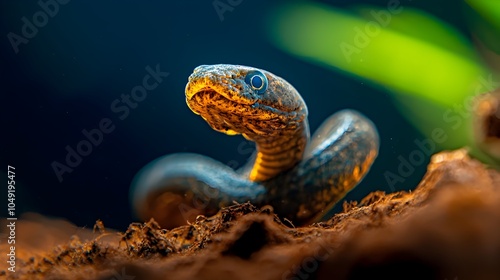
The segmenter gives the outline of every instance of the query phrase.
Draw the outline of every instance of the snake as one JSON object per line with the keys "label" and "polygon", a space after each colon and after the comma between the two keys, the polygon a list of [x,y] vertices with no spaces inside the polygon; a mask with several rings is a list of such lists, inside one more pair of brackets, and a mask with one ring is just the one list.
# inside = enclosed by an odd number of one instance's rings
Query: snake
{"label": "snake", "polygon": [[363,179],[377,157],[379,149],[379,136],[375,125],[357,110],[345,109],[328,116],[311,137],[308,122],[308,109],[303,99],[296,89],[284,79],[265,70],[241,65],[217,64],[197,66],[189,77],[185,90],[185,99],[190,110],[204,119],[213,130],[230,135],[240,135],[255,143],[255,150],[245,165],[236,170],[214,159],[196,153],[175,153],[159,157],[146,165],[137,173],[131,183],[130,196],[132,207],[137,217],[144,220],[153,218],[164,227],[171,228],[185,224],[201,215],[208,217],[214,215],[223,207],[248,202],[259,207],[270,207],[273,213],[295,225],[304,225],[319,221],[351,190]]}

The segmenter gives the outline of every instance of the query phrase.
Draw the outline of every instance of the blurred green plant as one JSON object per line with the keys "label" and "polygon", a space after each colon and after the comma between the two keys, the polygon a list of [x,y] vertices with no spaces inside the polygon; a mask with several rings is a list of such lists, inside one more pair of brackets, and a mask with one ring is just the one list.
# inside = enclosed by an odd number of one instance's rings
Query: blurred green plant
{"label": "blurred green plant", "polygon": [[465,11],[468,19],[468,23],[475,36],[485,45],[491,50],[500,55],[500,40],[499,36],[500,32],[500,1],[482,0],[464,0],[467,4]]}
{"label": "blurred green plant", "polygon": [[[476,147],[473,140],[471,122],[473,96],[491,91],[500,85],[500,79],[496,78],[494,73],[481,63],[481,59],[469,40],[454,28],[424,11],[402,6],[398,0],[389,0],[387,7],[356,6],[348,11],[310,2],[295,2],[286,4],[273,11],[267,22],[269,39],[279,48],[303,59],[341,72],[368,80],[375,86],[384,86],[393,96],[402,114],[431,140],[438,129],[444,131],[446,140],[441,143],[436,143],[441,149],[454,149],[468,145],[472,154],[486,162],[493,162]],[[500,4],[487,1],[472,0],[474,9],[492,19],[491,23],[500,24],[498,13]]]}

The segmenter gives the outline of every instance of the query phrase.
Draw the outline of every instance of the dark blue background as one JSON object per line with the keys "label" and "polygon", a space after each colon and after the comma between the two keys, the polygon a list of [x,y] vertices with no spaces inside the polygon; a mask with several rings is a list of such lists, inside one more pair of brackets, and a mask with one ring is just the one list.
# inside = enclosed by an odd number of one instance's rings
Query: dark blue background
{"label": "dark blue background", "polygon": [[[315,130],[326,117],[343,108],[357,109],[373,120],[379,129],[382,144],[379,157],[368,176],[347,198],[358,199],[375,190],[391,191],[382,175],[387,170],[395,172],[398,164],[397,155],[405,156],[414,149],[413,140],[423,138],[397,111],[387,92],[341,74],[307,63],[278,50],[265,37],[264,15],[281,1],[258,1],[244,0],[230,12],[226,12],[222,22],[210,1],[73,1],[59,7],[58,13],[47,22],[27,44],[21,44],[16,55],[6,35],[11,31],[21,36],[22,16],[32,20],[33,14],[41,9],[36,1],[2,1],[0,9],[1,86],[2,136],[0,160],[4,176],[7,163],[16,167],[17,212],[35,211],[47,215],[66,218],[77,225],[91,227],[97,219],[102,219],[105,225],[123,230],[134,218],[131,212],[128,195],[130,182],[137,171],[151,160],[166,154],[180,152],[201,153],[226,163],[244,164],[249,154],[239,154],[237,148],[244,138],[228,136],[212,131],[206,123],[187,108],[184,98],[184,88],[190,73],[197,65],[221,63],[249,65],[268,70],[288,80],[300,91],[309,107],[311,130]],[[51,166],[52,161],[65,162],[67,144],[75,149],[78,142],[85,139],[80,131],[97,128],[102,118],[110,118],[116,127],[72,172],[63,175],[63,181],[59,182]],[[133,87],[141,84],[148,65],[154,68],[157,64],[170,75],[121,121],[110,109],[110,104],[122,94],[129,94]],[[462,29],[459,5],[452,1],[412,1],[404,4],[421,8]],[[411,189],[417,184],[425,170],[424,163],[397,189]],[[355,3],[386,5],[387,1],[345,1],[322,1],[342,8]],[[6,176],[2,184],[2,199],[6,193]],[[1,205],[8,205],[3,198]],[[1,215],[7,215],[2,208]]]}

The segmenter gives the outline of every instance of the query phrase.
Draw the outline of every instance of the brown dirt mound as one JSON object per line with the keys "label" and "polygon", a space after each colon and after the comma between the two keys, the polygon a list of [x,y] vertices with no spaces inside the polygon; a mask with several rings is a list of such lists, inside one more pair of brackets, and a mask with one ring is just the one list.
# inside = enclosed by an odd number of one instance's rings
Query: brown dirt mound
{"label": "brown dirt mound", "polygon": [[[24,217],[17,224],[17,242],[15,274],[5,269],[0,274],[10,279],[265,279],[458,279],[500,279],[500,174],[469,158],[464,150],[435,154],[423,179],[415,191],[391,193],[375,192],[358,202],[345,203],[343,211],[325,222],[298,228],[274,215],[271,207],[257,208],[249,203],[236,205],[223,209],[213,217],[200,216],[192,224],[169,230],[161,229],[154,220],[145,223],[132,223],[125,233],[113,232],[98,221],[93,231],[81,229],[61,220],[53,220],[31,214]],[[1,252],[6,252],[9,246],[0,243]]]}

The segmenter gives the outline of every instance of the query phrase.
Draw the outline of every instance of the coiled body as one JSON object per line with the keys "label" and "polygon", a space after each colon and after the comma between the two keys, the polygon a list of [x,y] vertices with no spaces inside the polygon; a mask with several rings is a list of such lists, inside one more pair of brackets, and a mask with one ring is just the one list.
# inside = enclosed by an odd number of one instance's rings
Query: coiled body
{"label": "coiled body", "polygon": [[300,225],[319,220],[337,202],[360,181],[370,168],[378,153],[379,139],[375,125],[356,111],[344,110],[329,117],[310,138],[307,116],[307,107],[298,92],[285,80],[264,70],[238,65],[204,65],[196,68],[190,77],[186,89],[186,102],[191,110],[202,117],[214,130],[231,135],[239,134],[256,143],[256,151],[246,166],[236,171],[210,158],[194,154],[175,154],[162,157],[149,164],[140,171],[132,183],[131,200],[138,216],[143,219],[153,217],[165,227],[172,227],[183,224],[200,214],[208,216],[216,213],[220,207],[237,202],[249,201],[258,206],[271,205],[277,214]]}

